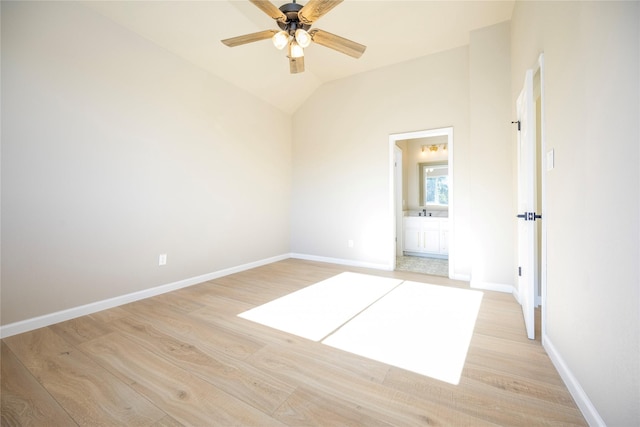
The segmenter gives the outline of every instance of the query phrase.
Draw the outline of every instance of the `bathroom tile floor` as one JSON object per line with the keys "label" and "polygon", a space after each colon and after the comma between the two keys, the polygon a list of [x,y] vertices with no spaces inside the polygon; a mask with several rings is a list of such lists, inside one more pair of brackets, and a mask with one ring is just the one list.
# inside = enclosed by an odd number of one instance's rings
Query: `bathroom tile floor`
{"label": "bathroom tile floor", "polygon": [[449,268],[447,259],[431,258],[411,256],[396,256],[396,270],[416,272],[426,274],[448,277]]}

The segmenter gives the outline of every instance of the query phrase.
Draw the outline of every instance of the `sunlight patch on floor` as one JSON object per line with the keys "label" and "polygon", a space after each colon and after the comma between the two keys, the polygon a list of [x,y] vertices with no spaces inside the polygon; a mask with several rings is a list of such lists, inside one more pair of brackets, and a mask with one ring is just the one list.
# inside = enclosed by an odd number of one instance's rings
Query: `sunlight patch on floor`
{"label": "sunlight patch on floor", "polygon": [[403,282],[402,284],[323,341],[327,345],[443,381],[458,385],[482,298],[481,292],[414,282]]}
{"label": "sunlight patch on floor", "polygon": [[400,284],[402,280],[348,272],[344,272],[338,275],[312,285],[242,313],[238,316],[252,321],[311,340],[319,341],[344,324],[374,302]]}
{"label": "sunlight patch on floor", "polygon": [[309,339],[349,352],[453,384],[458,384],[460,379],[482,298],[482,292],[345,272],[240,314],[242,318]]}

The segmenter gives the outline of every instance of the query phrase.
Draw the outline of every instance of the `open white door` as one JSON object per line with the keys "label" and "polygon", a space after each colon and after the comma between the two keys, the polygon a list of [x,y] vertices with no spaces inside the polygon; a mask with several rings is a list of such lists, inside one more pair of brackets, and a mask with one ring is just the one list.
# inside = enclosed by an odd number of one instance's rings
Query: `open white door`
{"label": "open white door", "polygon": [[518,298],[522,307],[528,339],[535,339],[535,321],[534,317],[535,297],[534,271],[535,267],[535,221],[537,217],[535,210],[535,135],[533,79],[533,70],[527,70],[525,78],[524,86],[517,100],[518,130],[518,290]]}

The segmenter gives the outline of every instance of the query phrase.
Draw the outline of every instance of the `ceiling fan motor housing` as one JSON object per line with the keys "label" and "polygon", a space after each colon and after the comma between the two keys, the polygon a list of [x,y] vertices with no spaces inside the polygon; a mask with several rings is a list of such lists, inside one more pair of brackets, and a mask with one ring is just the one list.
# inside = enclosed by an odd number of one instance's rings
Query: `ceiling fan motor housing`
{"label": "ceiling fan motor housing", "polygon": [[306,32],[312,25],[301,23],[298,16],[298,11],[302,9],[303,6],[294,2],[285,4],[279,7],[279,10],[285,14],[287,18],[286,22],[276,21],[278,26],[283,30],[287,31],[292,35],[294,34],[296,29],[303,28]]}

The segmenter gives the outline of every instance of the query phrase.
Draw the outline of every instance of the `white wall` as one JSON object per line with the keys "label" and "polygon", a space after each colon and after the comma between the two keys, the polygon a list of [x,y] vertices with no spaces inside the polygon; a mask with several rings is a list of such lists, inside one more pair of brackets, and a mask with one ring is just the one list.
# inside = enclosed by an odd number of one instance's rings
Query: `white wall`
{"label": "white wall", "polygon": [[547,190],[548,264],[547,289],[547,340],[544,346],[566,366],[563,374],[578,397],[583,391],[586,399],[578,399],[591,423],[603,421],[610,426],[640,425],[640,308],[639,241],[640,231],[639,120],[639,2],[516,2],[512,22],[512,80],[511,101],[514,106],[526,68],[532,67],[542,51],[545,55],[545,120],[547,149],[555,150],[555,169],[546,174]]}
{"label": "white wall", "polygon": [[[468,50],[464,47],[328,83],[320,87],[294,115],[292,226],[291,252],[321,257],[327,257],[380,266],[389,264],[389,251],[393,248],[392,221],[390,208],[389,155],[389,134],[453,126],[456,162],[455,181],[456,213],[457,247],[466,248],[468,216],[468,155]],[[456,256],[459,272],[468,274],[468,254],[462,249]],[[347,242],[354,239],[354,247],[349,249]]]}
{"label": "white wall", "polygon": [[[291,117],[186,62],[74,2],[62,3],[2,2],[2,325],[288,253],[291,173]],[[158,254],[168,253],[168,265],[158,267]]]}
{"label": "white wall", "polygon": [[[388,134],[453,126],[454,136],[455,276],[472,278],[477,286],[494,286],[507,290],[514,284],[514,253],[515,209],[513,187],[510,111],[510,31],[508,22],[473,32],[470,46],[445,52],[351,77],[322,86],[294,116],[294,168],[292,230],[292,252],[382,265],[387,262],[392,238],[389,226]],[[354,248],[347,248],[348,239],[354,239]],[[411,194],[407,196],[408,207],[412,206]],[[413,179],[409,170],[406,178]]]}
{"label": "white wall", "polygon": [[515,235],[516,204],[513,189],[514,178],[512,165],[515,158],[515,146],[510,138],[517,131],[510,123],[510,22],[505,22],[471,32],[470,37],[470,135],[469,153],[473,161],[470,165],[473,169],[470,192],[471,225],[470,229],[472,249],[472,286],[507,290],[515,284],[516,258]]}

